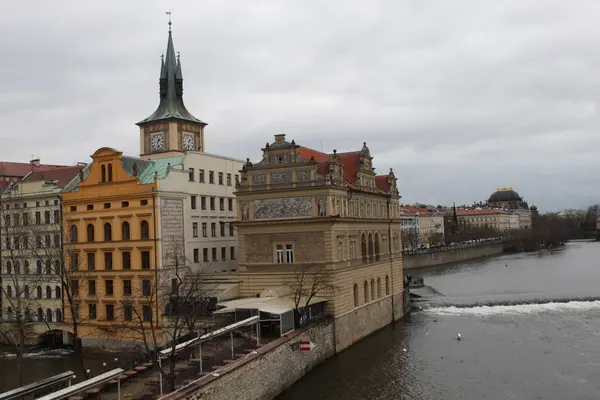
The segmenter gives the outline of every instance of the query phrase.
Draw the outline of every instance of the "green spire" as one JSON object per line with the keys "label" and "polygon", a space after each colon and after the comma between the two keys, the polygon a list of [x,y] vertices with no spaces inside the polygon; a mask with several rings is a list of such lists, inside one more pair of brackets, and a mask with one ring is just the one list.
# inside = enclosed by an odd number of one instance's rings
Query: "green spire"
{"label": "green spire", "polygon": [[176,57],[173,41],[171,27],[171,21],[169,21],[169,26],[167,48],[165,57],[161,57],[161,67],[159,83],[160,102],[155,112],[147,118],[137,123],[138,126],[146,123],[163,120],[178,119],[207,125],[192,115],[186,108],[183,101],[183,80],[179,56]]}

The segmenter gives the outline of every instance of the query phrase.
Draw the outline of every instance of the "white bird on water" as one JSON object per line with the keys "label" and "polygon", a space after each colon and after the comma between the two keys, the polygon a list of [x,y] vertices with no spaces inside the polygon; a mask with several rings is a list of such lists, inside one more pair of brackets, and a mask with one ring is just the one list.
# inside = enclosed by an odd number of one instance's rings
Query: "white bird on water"
{"label": "white bird on water", "polygon": [[460,340],[458,341],[462,340],[462,335],[459,333],[457,333],[457,340]]}

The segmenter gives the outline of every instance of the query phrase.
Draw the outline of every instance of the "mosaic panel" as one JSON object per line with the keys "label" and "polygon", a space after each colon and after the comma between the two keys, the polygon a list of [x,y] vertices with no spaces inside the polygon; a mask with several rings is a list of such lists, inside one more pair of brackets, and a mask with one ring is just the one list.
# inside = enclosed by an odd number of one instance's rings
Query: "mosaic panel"
{"label": "mosaic panel", "polygon": [[296,177],[297,181],[306,181],[310,180],[310,170],[306,169],[304,170],[300,170],[296,171]]}
{"label": "mosaic panel", "polygon": [[281,172],[272,172],[270,178],[271,179],[270,183],[273,184],[288,183],[292,181],[291,171],[283,171]]}
{"label": "mosaic panel", "polygon": [[253,215],[255,220],[279,219],[288,218],[295,218],[312,217],[312,199],[309,197],[294,197],[291,198],[253,200]]}

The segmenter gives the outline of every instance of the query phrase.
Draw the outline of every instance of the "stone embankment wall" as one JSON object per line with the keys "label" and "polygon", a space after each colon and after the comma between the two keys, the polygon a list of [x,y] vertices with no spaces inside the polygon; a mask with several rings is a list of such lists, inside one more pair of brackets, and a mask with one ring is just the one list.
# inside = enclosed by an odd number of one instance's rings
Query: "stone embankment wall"
{"label": "stone embankment wall", "polygon": [[436,252],[404,256],[404,270],[410,269],[426,267],[462,261],[500,254],[504,252],[504,245],[501,243],[497,243],[451,250],[447,250]]}
{"label": "stone embankment wall", "polygon": [[[227,371],[220,371],[221,376],[217,377],[210,375],[203,377],[184,387],[162,398],[170,400],[193,399],[228,400],[232,399],[241,400],[271,400],[302,377],[305,373],[335,354],[335,340],[334,325],[332,320],[324,320],[318,324],[299,330],[259,348],[256,355],[251,354],[228,365]],[[304,352],[297,349],[297,342],[304,337],[308,337],[316,346],[312,351]]]}

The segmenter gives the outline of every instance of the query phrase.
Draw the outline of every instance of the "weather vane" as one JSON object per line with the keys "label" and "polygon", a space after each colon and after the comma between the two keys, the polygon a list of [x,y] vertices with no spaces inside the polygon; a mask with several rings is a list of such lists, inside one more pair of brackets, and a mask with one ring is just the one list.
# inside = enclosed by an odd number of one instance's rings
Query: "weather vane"
{"label": "weather vane", "polygon": [[168,22],[169,28],[169,32],[171,32],[171,12],[169,11],[170,12],[165,12],[166,15],[168,15]]}

